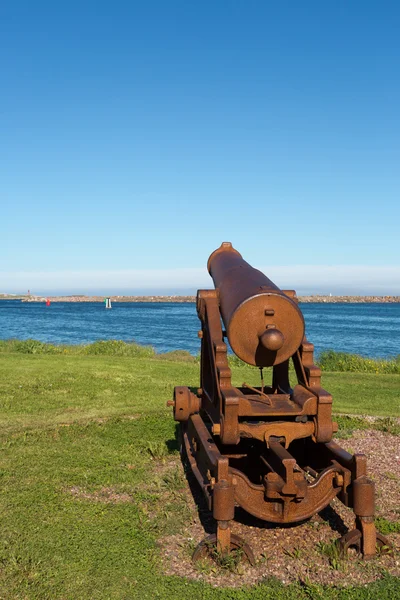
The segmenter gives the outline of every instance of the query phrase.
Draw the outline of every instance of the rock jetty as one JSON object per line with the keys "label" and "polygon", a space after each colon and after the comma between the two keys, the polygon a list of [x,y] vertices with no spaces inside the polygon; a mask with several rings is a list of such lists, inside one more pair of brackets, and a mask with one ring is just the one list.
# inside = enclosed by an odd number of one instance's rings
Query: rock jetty
{"label": "rock jetty", "polygon": [[[348,296],[344,295],[338,296],[312,295],[298,297],[300,303],[400,303],[400,296]],[[196,296],[190,296],[170,295],[166,296],[109,296],[112,302],[129,302],[142,303],[146,302],[155,303],[192,303],[196,301]],[[24,302],[44,302],[48,299],[52,302],[104,302],[105,296],[70,295],[72,296],[51,296],[47,297],[37,296],[18,296]]]}
{"label": "rock jetty", "polygon": [[400,296],[334,296],[314,295],[309,296],[299,296],[298,298],[300,303],[400,303]]}

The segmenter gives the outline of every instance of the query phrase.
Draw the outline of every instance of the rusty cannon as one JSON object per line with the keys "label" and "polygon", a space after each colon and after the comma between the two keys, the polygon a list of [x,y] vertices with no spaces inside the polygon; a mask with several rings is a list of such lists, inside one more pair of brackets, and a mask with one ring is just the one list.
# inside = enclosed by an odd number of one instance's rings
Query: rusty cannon
{"label": "rusty cannon", "polygon": [[[216,523],[216,533],[202,541],[194,552],[193,560],[204,556],[212,544],[223,554],[240,547],[251,563],[255,563],[252,550],[243,540],[231,533],[231,523],[235,515],[235,506],[239,506],[255,517],[276,524],[295,524],[308,519],[326,507],[336,497],[345,505],[354,509],[355,526],[338,541],[344,554],[353,546],[366,558],[374,557],[379,547],[382,552],[391,545],[375,528],[374,519],[375,484],[367,475],[365,454],[349,454],[332,439],[338,425],[332,420],[332,396],[321,387],[321,370],[313,363],[314,346],[305,338],[305,323],[294,291],[282,291],[261,272],[248,264],[230,243],[223,243],[208,259],[208,269],[216,289],[197,291],[197,313],[202,325],[198,335],[201,339],[200,386],[196,394],[187,387],[175,387],[172,402],[175,420],[181,423],[182,446],[190,466],[203,492]],[[261,380],[258,388],[243,383],[241,387],[233,386],[231,369],[229,365],[227,340],[236,356],[244,362],[260,370]],[[272,371],[269,384],[264,386],[264,370]]]}

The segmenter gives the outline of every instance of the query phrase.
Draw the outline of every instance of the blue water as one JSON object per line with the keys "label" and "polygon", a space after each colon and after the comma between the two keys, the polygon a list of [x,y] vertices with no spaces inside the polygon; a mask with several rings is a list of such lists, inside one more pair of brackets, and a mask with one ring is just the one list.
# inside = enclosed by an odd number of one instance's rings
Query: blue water
{"label": "blue water", "polygon": [[[88,343],[103,339],[119,339],[153,346],[159,353],[181,348],[197,355],[200,349],[200,343],[197,336],[199,322],[194,304],[170,303],[114,303],[112,310],[106,310],[103,303],[54,303],[47,307],[42,303],[27,303],[11,300],[0,302],[0,339],[23,339],[32,338],[46,342],[70,344]],[[315,345],[317,353],[327,348],[374,357],[386,357],[400,354],[400,304],[315,304],[301,304],[306,323],[307,338]]]}

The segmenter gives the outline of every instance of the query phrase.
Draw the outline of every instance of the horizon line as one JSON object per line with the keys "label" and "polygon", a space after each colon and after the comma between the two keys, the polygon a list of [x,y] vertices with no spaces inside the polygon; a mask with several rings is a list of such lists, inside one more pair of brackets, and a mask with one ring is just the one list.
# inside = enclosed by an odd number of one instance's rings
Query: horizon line
{"label": "horizon line", "polygon": [[[213,283],[205,267],[199,268],[148,269],[130,269],[110,270],[90,269],[74,270],[0,271],[1,293],[16,294],[26,294],[28,290],[37,295],[194,295],[198,289],[213,288]],[[264,273],[281,289],[295,289],[299,295],[400,295],[400,266],[332,265],[284,265],[258,268]]]}

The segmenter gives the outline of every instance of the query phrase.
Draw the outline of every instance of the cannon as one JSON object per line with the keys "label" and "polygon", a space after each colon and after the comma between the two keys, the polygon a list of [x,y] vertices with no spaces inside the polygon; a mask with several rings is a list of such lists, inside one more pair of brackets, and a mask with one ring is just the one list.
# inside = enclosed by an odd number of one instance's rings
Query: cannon
{"label": "cannon", "polygon": [[[321,387],[321,370],[313,361],[314,345],[306,340],[304,319],[293,290],[282,291],[260,271],[248,264],[229,242],[225,242],[209,256],[207,267],[216,288],[197,292],[197,311],[201,324],[200,388],[196,391],[184,386],[175,387],[172,404],[175,420],[181,424],[182,448],[216,522],[216,533],[204,539],[194,551],[193,561],[203,557],[213,545],[224,555],[239,547],[252,565],[255,561],[251,548],[230,530],[237,505],[259,519],[276,524],[295,524],[306,520],[328,506],[335,497],[354,511],[355,527],[338,540],[343,554],[352,546],[367,559],[391,547],[388,540],[376,530],[374,520],[375,484],[367,475],[365,454],[349,454],[332,439],[338,425],[332,420],[332,396]],[[233,386],[227,341],[236,357],[260,370],[261,380],[258,388],[244,383],[239,387]],[[264,385],[264,369],[272,370],[269,385]]]}

